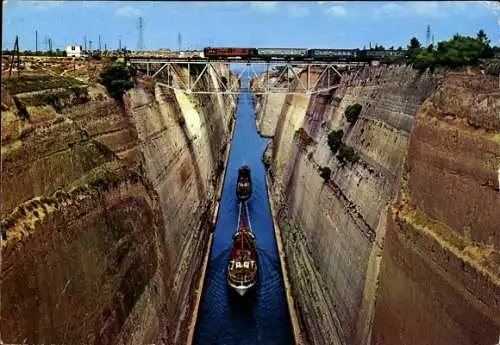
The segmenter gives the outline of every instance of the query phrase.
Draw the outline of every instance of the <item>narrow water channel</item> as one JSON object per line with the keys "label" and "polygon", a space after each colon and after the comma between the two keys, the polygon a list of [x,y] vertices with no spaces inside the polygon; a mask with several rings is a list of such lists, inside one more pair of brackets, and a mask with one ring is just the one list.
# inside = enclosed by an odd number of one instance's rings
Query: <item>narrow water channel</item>
{"label": "narrow water channel", "polygon": [[[194,345],[292,345],[293,341],[284,288],[265,181],[265,171],[261,158],[268,140],[260,137],[256,131],[252,96],[248,94],[241,94],[237,110],[236,126],[224,183],[215,233],[200,305],[194,339]],[[248,203],[249,216],[257,241],[259,268],[259,281],[253,293],[240,297],[230,291],[226,281],[227,267],[231,246],[232,234],[237,230],[239,205],[235,193],[238,168],[244,164],[250,165],[254,192]],[[248,76],[242,76],[242,88],[247,86]]]}

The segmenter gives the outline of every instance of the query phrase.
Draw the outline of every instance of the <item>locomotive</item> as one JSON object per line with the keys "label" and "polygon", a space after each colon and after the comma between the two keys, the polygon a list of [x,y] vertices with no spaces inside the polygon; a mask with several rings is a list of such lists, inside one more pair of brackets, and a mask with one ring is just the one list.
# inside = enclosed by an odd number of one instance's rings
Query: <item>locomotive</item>
{"label": "locomotive", "polygon": [[240,48],[208,47],[204,49],[204,57],[210,59],[226,59],[231,58],[251,60],[254,59],[281,60],[292,60],[296,61],[305,60],[313,60],[317,61],[334,59],[340,61],[368,61],[382,59],[387,57],[394,58],[406,58],[407,50],[371,50],[349,49],[318,49],[296,48]]}

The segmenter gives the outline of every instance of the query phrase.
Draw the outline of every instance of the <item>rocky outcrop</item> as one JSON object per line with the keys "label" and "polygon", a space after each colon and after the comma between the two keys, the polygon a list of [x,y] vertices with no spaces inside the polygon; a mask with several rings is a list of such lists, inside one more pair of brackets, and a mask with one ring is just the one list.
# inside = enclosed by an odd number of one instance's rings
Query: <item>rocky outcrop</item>
{"label": "rocky outcrop", "polygon": [[374,344],[495,344],[500,332],[500,282],[499,221],[500,199],[498,173],[500,166],[500,96],[496,78],[462,73],[449,73],[440,88],[422,106],[412,131],[407,164],[401,184],[400,196],[388,212],[388,226],[381,274],[380,291],[377,301],[373,338]]}
{"label": "rocky outcrop", "polygon": [[[2,97],[2,104],[8,107],[2,114],[2,261],[1,326],[2,340],[7,342],[124,344],[151,343],[180,344],[185,339],[197,282],[211,224],[209,218],[223,166],[223,159],[233,124],[236,99],[222,96],[192,97],[153,87],[151,82],[143,79],[118,102],[110,99],[100,85],[86,87],[86,100],[76,101],[63,90],[36,91],[54,102],[41,102],[39,94],[17,94],[13,96],[27,104],[23,110]],[[217,80],[212,76],[203,82],[213,83]],[[28,117],[20,116],[24,110]]]}
{"label": "rocky outcrop", "polygon": [[[493,78],[476,72],[420,74],[406,66],[379,66],[344,73],[338,80],[339,87],[333,92],[310,96],[287,96],[284,103],[273,107],[272,96],[256,97],[258,126],[275,136],[265,158],[270,161],[271,197],[280,210],[278,216],[295,303],[303,327],[311,344],[476,344],[496,341],[499,325],[498,314],[499,279],[494,267],[498,267],[498,248],[497,219],[500,199],[496,183],[500,163],[498,133],[498,92],[493,89]],[[343,129],[342,145],[352,148],[357,155],[350,160],[333,154],[328,144],[328,134]],[[344,113],[347,107],[356,103],[362,105],[360,116],[354,124],[348,122]],[[331,178],[326,182],[319,172],[322,167],[331,168]],[[392,207],[392,201],[399,196],[399,201]]]}

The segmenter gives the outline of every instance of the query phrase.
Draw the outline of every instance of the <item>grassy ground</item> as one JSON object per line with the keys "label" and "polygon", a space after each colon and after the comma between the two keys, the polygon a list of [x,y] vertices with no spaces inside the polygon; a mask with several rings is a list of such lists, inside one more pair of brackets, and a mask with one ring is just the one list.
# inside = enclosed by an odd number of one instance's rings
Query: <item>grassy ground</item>
{"label": "grassy ground", "polygon": [[50,76],[42,75],[31,75],[29,76],[22,76],[18,78],[5,78],[2,82],[8,92],[12,95],[20,93],[38,91],[46,89],[59,88],[68,88],[78,86],[82,86],[83,83],[73,78],[69,77]]}

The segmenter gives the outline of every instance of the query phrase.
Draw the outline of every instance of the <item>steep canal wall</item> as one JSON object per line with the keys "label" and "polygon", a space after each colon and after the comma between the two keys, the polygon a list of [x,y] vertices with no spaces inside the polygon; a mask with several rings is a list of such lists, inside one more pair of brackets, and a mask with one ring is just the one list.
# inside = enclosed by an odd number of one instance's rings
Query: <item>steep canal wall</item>
{"label": "steep canal wall", "polygon": [[[232,127],[237,99],[233,97],[213,96],[195,97],[164,90],[141,78],[120,102],[110,99],[102,85],[92,83],[76,88],[49,79],[32,92],[23,92],[26,83],[10,89],[2,83],[2,235],[1,340],[10,343],[84,343],[107,344],[182,344],[186,339],[201,266],[212,224],[211,219]],[[214,74],[202,81],[210,85],[217,82]]]}
{"label": "steep canal wall", "polygon": [[[273,199],[276,207],[296,309],[304,331],[312,344],[394,344],[451,343],[472,344],[497,341],[499,325],[498,301],[493,296],[499,296],[498,273],[490,268],[498,265],[498,235],[491,228],[496,222],[492,212],[499,209],[499,194],[494,187],[500,161],[497,119],[499,95],[493,86],[494,78],[476,72],[420,74],[406,66],[379,66],[346,73],[337,79],[341,86],[333,92],[310,96],[289,96],[273,95],[254,98],[257,110],[256,119],[261,133],[274,136],[266,155]],[[328,143],[328,133],[343,129],[342,142],[357,153],[357,157],[333,155]],[[363,107],[355,124],[347,122],[345,108],[356,103]],[[331,168],[331,178],[327,182],[319,175],[322,167]],[[477,207],[468,202],[467,191],[474,190],[477,197]],[[449,270],[447,262],[463,262],[461,270]],[[441,303],[463,306],[444,310]],[[446,297],[435,291],[454,291]],[[443,222],[450,230],[438,230]],[[411,192],[405,192],[408,178]],[[399,194],[402,201],[392,202]],[[408,205],[403,217],[402,205]],[[416,336],[425,333],[424,339]]]}

